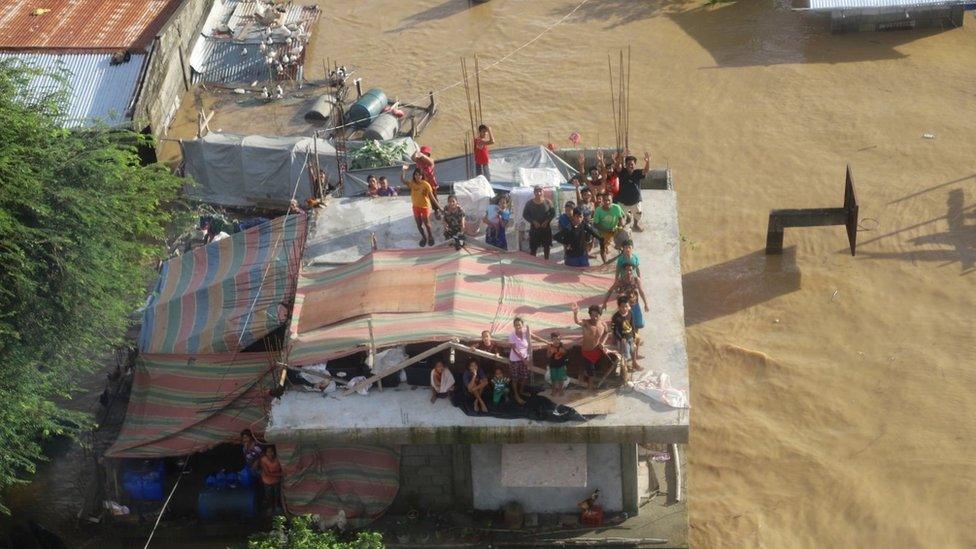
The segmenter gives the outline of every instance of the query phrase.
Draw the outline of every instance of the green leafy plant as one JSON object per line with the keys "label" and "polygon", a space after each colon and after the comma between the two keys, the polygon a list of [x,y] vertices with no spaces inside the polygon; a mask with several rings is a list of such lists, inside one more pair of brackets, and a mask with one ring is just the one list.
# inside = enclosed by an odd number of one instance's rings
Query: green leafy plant
{"label": "green leafy plant", "polygon": [[370,140],[363,143],[361,147],[355,150],[350,153],[350,169],[357,170],[384,167],[395,165],[401,162],[406,154],[407,146],[407,141],[401,141],[398,143],[389,142],[385,143],[374,140]]}
{"label": "green leafy plant", "polygon": [[359,532],[354,540],[341,542],[333,531],[316,532],[313,527],[314,523],[313,517],[309,515],[293,517],[290,525],[283,516],[274,516],[272,531],[252,536],[248,542],[247,549],[381,549],[385,547],[381,534],[369,532]]}
{"label": "green leafy plant", "polygon": [[73,434],[90,423],[90,415],[67,407],[80,373],[94,369],[123,336],[131,314],[143,300],[155,259],[160,257],[165,229],[171,218],[165,206],[175,199],[182,181],[160,165],[141,166],[137,147],[149,144],[146,137],[132,131],[100,127],[74,130],[64,129],[66,91],[64,74],[49,75],[58,83],[53,91],[39,94],[28,86],[31,78],[41,73],[10,60],[0,62],[0,335],[0,434],[5,449],[0,453],[0,489],[29,480],[43,456],[41,443],[48,437]]}

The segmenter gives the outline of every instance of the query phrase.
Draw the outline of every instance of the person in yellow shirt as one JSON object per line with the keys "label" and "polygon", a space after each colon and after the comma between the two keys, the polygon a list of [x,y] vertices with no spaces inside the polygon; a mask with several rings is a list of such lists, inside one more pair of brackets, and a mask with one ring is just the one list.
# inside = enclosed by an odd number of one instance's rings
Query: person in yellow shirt
{"label": "person in yellow shirt", "polygon": [[431,206],[438,214],[441,208],[431,186],[423,177],[423,172],[419,169],[414,169],[412,176],[409,180],[405,177],[410,166],[404,165],[401,174],[401,181],[410,191],[414,218],[421,236],[419,243],[421,247],[435,245],[429,217]]}

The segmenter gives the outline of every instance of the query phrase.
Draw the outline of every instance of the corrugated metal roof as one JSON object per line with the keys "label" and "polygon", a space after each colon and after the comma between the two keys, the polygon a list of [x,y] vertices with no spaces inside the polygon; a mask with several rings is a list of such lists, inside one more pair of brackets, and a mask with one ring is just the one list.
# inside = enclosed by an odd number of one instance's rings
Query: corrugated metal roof
{"label": "corrugated metal roof", "polygon": [[179,4],[180,0],[6,0],[0,3],[0,49],[15,50],[26,50],[30,49],[107,51],[116,50],[145,51],[151,39],[159,30]]}
{"label": "corrugated metal roof", "polygon": [[[64,68],[70,74],[66,79],[70,90],[64,125],[68,127],[86,127],[100,121],[111,126],[123,125],[129,118],[129,107],[136,93],[146,56],[142,54],[133,54],[128,62],[117,65],[111,65],[112,54],[46,54],[22,52],[18,53],[0,53],[0,60],[15,58],[48,73]],[[50,76],[38,76],[32,79],[29,92],[36,97],[56,89],[57,83]]]}
{"label": "corrugated metal roof", "polygon": [[195,48],[191,65],[194,70],[192,79],[193,83],[249,83],[255,81],[266,81],[269,76],[269,69],[267,64],[256,44],[244,44],[213,39],[204,39],[197,49]]}
{"label": "corrugated metal roof", "polygon": [[[273,43],[268,47],[277,52],[277,60],[283,60],[286,54],[292,59],[274,76],[278,80],[287,77],[296,78],[298,71],[297,65],[304,62],[304,50],[309,34],[307,29],[320,15],[318,7],[292,4],[285,6],[285,13],[273,28],[257,23],[254,16],[256,6],[255,2],[243,2],[236,0],[217,0],[212,8],[199,38],[190,53],[190,65],[193,70],[192,83],[250,83],[254,81],[266,82],[270,77],[264,53],[260,51],[261,43],[270,37]],[[230,32],[221,34],[216,29],[224,24]]]}
{"label": "corrugated metal roof", "polygon": [[798,9],[823,10],[866,9],[927,7],[944,6],[964,4],[967,0],[801,0],[799,4],[795,5]]}

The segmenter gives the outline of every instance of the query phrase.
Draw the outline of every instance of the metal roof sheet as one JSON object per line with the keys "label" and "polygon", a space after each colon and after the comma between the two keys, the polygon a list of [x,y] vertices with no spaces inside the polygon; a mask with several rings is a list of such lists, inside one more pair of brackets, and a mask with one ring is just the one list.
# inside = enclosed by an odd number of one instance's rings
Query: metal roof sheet
{"label": "metal roof sheet", "polygon": [[[64,69],[68,72],[67,83],[70,88],[64,123],[65,127],[85,127],[100,122],[113,126],[124,124],[129,118],[129,108],[136,93],[146,56],[142,54],[133,54],[128,62],[111,66],[112,54],[48,54],[23,52],[18,53],[0,53],[0,60],[15,59],[49,73]],[[35,97],[55,91],[57,84],[50,76],[40,75],[31,80],[28,93]]]}
{"label": "metal roof sheet", "polygon": [[868,9],[931,7],[964,4],[967,0],[801,0],[793,6],[798,9],[821,10]]}
{"label": "metal roof sheet", "polygon": [[160,29],[179,4],[180,0],[10,0],[0,3],[0,49],[15,50],[71,50],[106,51],[117,50],[144,51],[151,39]]}

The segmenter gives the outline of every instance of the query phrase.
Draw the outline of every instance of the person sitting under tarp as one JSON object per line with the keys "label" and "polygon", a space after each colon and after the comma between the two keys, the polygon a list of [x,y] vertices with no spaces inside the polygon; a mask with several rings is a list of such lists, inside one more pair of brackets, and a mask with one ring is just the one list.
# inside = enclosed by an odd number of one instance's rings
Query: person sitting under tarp
{"label": "person sitting under tarp", "polygon": [[450,397],[454,389],[455,383],[455,379],[451,371],[445,367],[443,360],[437,360],[431,372],[430,378],[431,388],[431,403],[434,403],[437,399]]}
{"label": "person sitting under tarp", "polygon": [[463,375],[463,381],[466,392],[469,397],[466,400],[473,405],[475,411],[488,412],[487,406],[482,398],[482,394],[488,383],[486,376],[476,360],[473,359],[469,361],[467,369]]}

